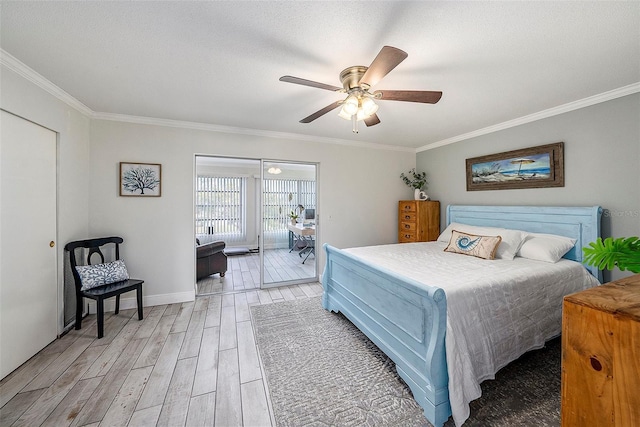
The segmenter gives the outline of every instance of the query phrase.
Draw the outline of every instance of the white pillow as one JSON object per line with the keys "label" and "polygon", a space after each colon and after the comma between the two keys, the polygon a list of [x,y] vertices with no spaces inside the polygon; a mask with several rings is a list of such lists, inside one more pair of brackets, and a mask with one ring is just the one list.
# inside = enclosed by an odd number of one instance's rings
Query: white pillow
{"label": "white pillow", "polygon": [[484,236],[500,236],[502,240],[497,250],[495,257],[497,259],[513,260],[528,233],[522,231],[502,228],[474,226],[465,224],[455,223],[451,223],[436,240],[442,242],[448,242],[451,240],[452,232],[454,229],[460,232]]}
{"label": "white pillow", "polygon": [[567,237],[550,234],[529,233],[519,250],[517,255],[521,257],[553,263],[557,262],[570,250],[574,247],[576,240]]}

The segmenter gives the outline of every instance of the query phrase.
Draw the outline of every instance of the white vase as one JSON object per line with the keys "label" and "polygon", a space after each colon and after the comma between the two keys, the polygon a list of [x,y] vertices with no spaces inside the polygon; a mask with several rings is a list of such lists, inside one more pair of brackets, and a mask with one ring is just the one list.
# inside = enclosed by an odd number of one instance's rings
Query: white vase
{"label": "white vase", "polygon": [[428,200],[429,198],[427,194],[419,189],[415,189],[414,192],[414,199],[417,200]]}

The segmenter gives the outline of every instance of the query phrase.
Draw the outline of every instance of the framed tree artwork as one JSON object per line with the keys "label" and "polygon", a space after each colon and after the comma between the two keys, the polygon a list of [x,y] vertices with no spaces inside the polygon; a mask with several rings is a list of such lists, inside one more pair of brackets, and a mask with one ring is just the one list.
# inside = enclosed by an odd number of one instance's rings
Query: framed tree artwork
{"label": "framed tree artwork", "polygon": [[147,163],[140,163],[120,162],[120,196],[151,197],[161,197],[161,164]]}
{"label": "framed tree artwork", "polygon": [[564,163],[563,142],[552,144],[544,145],[506,152],[466,159],[466,175],[467,191],[535,188],[564,187]]}

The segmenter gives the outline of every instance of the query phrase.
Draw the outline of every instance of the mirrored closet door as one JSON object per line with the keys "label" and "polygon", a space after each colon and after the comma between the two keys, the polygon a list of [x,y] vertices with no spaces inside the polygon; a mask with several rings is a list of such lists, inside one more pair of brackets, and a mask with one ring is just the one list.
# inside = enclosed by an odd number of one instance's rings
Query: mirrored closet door
{"label": "mirrored closet door", "polygon": [[277,286],[317,281],[317,264],[315,254],[315,243],[317,230],[316,199],[316,165],[252,159],[197,155],[195,159],[194,196],[194,206],[196,293],[200,295],[235,292]]}
{"label": "mirrored closet door", "polygon": [[260,287],[259,237],[260,231],[260,159],[250,159],[204,156],[196,156],[195,175],[195,213],[196,265],[196,293],[202,295],[256,289]]}
{"label": "mirrored closet door", "polygon": [[263,287],[271,287],[289,284],[304,283],[317,280],[316,238],[318,227],[316,182],[317,168],[316,164],[275,161],[263,161],[262,176],[262,230],[263,242],[261,254],[262,262]]}

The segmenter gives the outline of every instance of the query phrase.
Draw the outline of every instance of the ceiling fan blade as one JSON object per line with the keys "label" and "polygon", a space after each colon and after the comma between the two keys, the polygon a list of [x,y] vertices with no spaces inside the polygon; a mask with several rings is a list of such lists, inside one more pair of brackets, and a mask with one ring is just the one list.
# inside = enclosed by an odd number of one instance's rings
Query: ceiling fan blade
{"label": "ceiling fan blade", "polygon": [[381,90],[374,93],[375,96],[380,96],[379,100],[388,100],[403,101],[425,103],[434,104],[438,102],[442,96],[442,92],[436,91],[416,91],[394,90]]}
{"label": "ceiling fan blade", "polygon": [[380,121],[379,117],[375,114],[372,115],[364,119],[364,121],[367,127],[373,126],[380,123]]}
{"label": "ceiling fan blade", "polygon": [[286,82],[303,85],[318,88],[333,91],[338,91],[343,90],[343,88],[322,83],[300,78],[295,77],[291,76],[283,76],[278,80]]}
{"label": "ceiling fan blade", "polygon": [[359,84],[365,84],[371,87],[378,83],[386,75],[405,59],[409,55],[405,52],[392,46],[384,46],[373,61],[363,76],[360,80]]}
{"label": "ceiling fan blade", "polygon": [[309,123],[320,117],[333,110],[342,104],[342,101],[337,101],[333,103],[314,113],[307,117],[300,120],[300,123]]}

